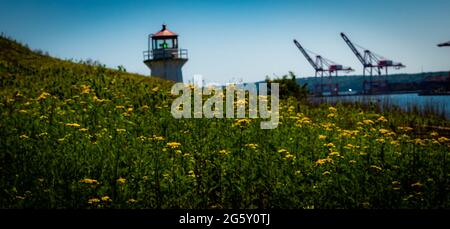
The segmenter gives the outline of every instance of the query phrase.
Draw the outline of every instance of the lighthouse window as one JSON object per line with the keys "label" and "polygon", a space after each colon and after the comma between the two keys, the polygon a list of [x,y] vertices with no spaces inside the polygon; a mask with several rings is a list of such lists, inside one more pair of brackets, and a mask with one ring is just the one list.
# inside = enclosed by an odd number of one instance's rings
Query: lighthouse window
{"label": "lighthouse window", "polygon": [[167,49],[174,48],[174,43],[172,39],[163,39],[159,40],[156,40],[156,45],[157,49]]}

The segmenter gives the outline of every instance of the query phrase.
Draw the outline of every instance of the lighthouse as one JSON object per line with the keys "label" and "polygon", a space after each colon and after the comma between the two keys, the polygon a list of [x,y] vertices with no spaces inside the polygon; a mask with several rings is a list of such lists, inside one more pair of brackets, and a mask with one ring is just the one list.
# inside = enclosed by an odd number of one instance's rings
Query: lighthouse
{"label": "lighthouse", "polygon": [[167,29],[167,26],[163,24],[161,30],[153,34],[150,34],[148,38],[148,50],[144,52],[144,63],[150,68],[152,76],[160,77],[160,78],[177,82],[183,82],[182,67],[188,60],[187,54],[187,50],[179,48],[178,38],[177,34]]}

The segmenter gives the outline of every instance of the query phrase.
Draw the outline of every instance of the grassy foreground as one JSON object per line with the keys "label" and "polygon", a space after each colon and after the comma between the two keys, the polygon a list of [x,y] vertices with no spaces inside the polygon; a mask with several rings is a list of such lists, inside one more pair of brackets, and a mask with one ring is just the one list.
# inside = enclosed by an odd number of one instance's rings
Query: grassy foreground
{"label": "grassy foreground", "polygon": [[[324,105],[314,106],[291,99],[281,100],[281,123],[275,130],[261,130],[257,119],[174,119],[169,111],[173,98],[169,93],[172,83],[156,79],[109,69],[97,64],[76,63],[56,59],[36,53],[11,40],[0,38],[0,208],[413,208],[450,208],[450,140],[441,130],[449,127],[449,121],[393,111],[382,114],[375,109],[353,105]],[[422,126],[439,126],[434,130],[426,129]]]}

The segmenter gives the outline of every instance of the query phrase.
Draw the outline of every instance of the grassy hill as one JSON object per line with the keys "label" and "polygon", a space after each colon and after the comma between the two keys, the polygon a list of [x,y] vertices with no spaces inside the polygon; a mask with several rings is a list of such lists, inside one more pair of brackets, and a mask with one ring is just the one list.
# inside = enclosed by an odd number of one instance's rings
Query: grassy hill
{"label": "grassy hill", "polygon": [[[290,98],[282,100],[280,106],[281,124],[274,130],[261,130],[257,119],[174,119],[169,110],[174,97],[169,94],[171,82],[106,68],[98,64],[65,61],[39,54],[9,39],[0,38],[0,208],[275,208],[450,208],[450,170],[448,166],[450,143],[444,132],[450,126],[448,122],[430,115],[426,117],[394,110],[381,114],[375,105],[368,107],[339,104],[334,107],[325,104],[314,106]],[[423,126],[438,126],[433,131]]]}

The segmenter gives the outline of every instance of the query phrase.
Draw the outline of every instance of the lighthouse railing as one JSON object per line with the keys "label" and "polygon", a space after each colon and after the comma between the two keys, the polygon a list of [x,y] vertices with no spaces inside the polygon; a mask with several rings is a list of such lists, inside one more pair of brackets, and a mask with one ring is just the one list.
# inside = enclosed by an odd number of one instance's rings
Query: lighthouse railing
{"label": "lighthouse railing", "polygon": [[169,59],[187,59],[188,57],[188,53],[187,49],[157,49],[153,50],[143,51],[144,61],[150,60]]}

